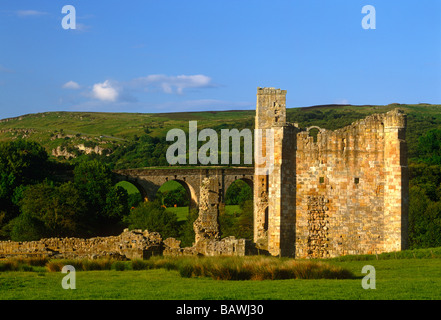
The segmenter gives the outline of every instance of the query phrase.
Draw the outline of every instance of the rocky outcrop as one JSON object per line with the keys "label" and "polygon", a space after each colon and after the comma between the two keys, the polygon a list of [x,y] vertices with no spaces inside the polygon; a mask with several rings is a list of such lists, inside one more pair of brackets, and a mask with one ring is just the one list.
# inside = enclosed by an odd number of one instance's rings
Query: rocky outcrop
{"label": "rocky outcrop", "polygon": [[56,147],[58,148],[52,150],[51,155],[57,157],[63,157],[67,159],[71,158],[75,158],[76,156],[76,155],[67,151],[67,149],[63,148],[60,146]]}
{"label": "rocky outcrop", "polygon": [[94,153],[101,155],[106,151],[106,149],[99,147],[101,146],[96,146],[92,148],[93,147],[87,147],[83,144],[80,144],[76,146],[77,149],[85,153],[85,154],[89,154]]}

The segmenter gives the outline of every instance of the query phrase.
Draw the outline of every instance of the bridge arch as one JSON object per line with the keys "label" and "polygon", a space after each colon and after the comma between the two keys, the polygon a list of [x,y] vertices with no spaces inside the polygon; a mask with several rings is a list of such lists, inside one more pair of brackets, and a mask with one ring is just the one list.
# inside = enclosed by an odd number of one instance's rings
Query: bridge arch
{"label": "bridge arch", "polygon": [[117,179],[115,183],[116,186],[122,182],[126,182],[134,186],[139,192],[143,201],[148,201],[149,199],[149,195],[141,184],[135,179],[128,178],[126,179]]}
{"label": "bridge arch", "polygon": [[185,190],[186,191],[189,203],[189,210],[194,209],[192,208],[197,208],[198,204],[198,196],[196,192],[194,187],[189,183],[186,181],[182,179],[172,179],[166,178],[164,182],[164,183],[159,186],[158,190],[165,184],[171,181],[174,181],[180,184]]}
{"label": "bridge arch", "polygon": [[238,180],[244,181],[251,189],[251,190],[253,194],[253,190],[254,186],[253,181],[250,177],[242,176],[236,176],[226,179],[224,188],[225,192],[224,193],[224,197],[223,202],[225,202],[226,193],[228,189],[232,184]]}
{"label": "bridge arch", "polygon": [[321,128],[317,126],[311,126],[307,128],[306,129],[307,133],[308,132],[312,129],[316,129],[321,133],[327,130],[322,128]]}
{"label": "bridge arch", "polygon": [[151,201],[155,199],[158,190],[166,181],[175,180],[181,184],[186,190],[191,200],[190,207],[198,207],[199,201],[201,182],[204,177],[209,177],[215,181],[212,192],[220,194],[218,200],[211,199],[218,203],[225,203],[225,192],[234,181],[239,179],[244,181],[253,189],[254,167],[232,168],[181,168],[177,167],[163,168],[153,168],[125,169],[117,170],[113,171],[116,181],[127,181],[133,183],[140,191],[144,199]]}

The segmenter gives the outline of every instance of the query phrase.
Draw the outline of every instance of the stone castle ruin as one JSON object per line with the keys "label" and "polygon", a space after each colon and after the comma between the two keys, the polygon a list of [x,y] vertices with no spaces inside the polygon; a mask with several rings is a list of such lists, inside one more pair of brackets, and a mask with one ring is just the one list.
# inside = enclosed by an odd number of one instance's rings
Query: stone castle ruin
{"label": "stone castle ruin", "polygon": [[[260,247],[268,250],[270,254],[303,258],[321,258],[352,254],[367,254],[401,250],[407,248],[408,200],[408,178],[407,155],[405,137],[406,117],[398,108],[385,114],[375,114],[341,129],[330,131],[316,127],[301,129],[297,124],[286,123],[286,91],[272,88],[257,88],[256,129],[273,129],[274,139],[274,170],[268,175],[254,176],[254,241]],[[313,128],[319,129],[316,139],[308,132]]]}
{"label": "stone castle ruin", "polygon": [[[146,200],[152,198],[156,190],[166,181],[173,180],[180,182],[190,194],[191,206],[199,208],[199,215],[194,224],[195,240],[193,247],[181,248],[180,241],[172,238],[164,239],[157,233],[139,230],[125,230],[120,236],[86,239],[67,238],[63,239],[55,238],[29,242],[0,241],[0,258],[17,256],[42,255],[56,258],[115,257],[124,259],[147,258],[153,255],[240,255],[261,253],[299,258],[324,258],[350,254],[367,254],[401,250],[407,248],[408,200],[408,179],[407,154],[405,138],[406,116],[397,109],[384,114],[374,114],[338,130],[330,131],[317,127],[301,128],[296,124],[286,122],[286,91],[273,88],[258,88],[255,129],[271,129],[274,137],[273,168],[265,175],[261,169],[264,165],[256,164],[254,168],[202,169],[183,169],[176,167],[169,169],[131,169],[114,172],[119,179],[136,183]],[[235,179],[241,179],[253,186],[254,198],[254,242],[229,237],[222,239],[219,230],[218,217],[228,187]],[[262,157],[266,156],[267,137],[264,133],[261,139]],[[311,134],[312,129],[319,130],[316,137]]]}

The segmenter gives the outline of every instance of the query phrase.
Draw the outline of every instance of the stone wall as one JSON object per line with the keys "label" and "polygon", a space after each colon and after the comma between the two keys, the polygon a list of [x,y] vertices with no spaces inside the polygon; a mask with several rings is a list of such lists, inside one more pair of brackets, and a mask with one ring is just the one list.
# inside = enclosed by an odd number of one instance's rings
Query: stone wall
{"label": "stone wall", "polygon": [[180,248],[181,241],[173,238],[169,238],[162,240],[160,233],[138,230],[129,231],[127,228],[120,236],[98,237],[88,239],[74,238],[49,238],[36,241],[23,242],[5,241],[0,241],[0,259],[19,257],[44,257],[54,259],[87,259],[110,258],[121,260],[142,259],[147,259],[153,256],[194,256],[198,255],[205,256],[215,256],[219,255],[236,256],[241,256],[252,253],[252,243],[243,239],[237,239],[234,237],[229,237],[222,239],[211,239],[205,238],[199,241],[196,246]]}
{"label": "stone wall", "polygon": [[88,239],[74,238],[49,238],[36,241],[23,242],[5,241],[0,242],[0,258],[5,258],[21,256],[22,257],[41,257],[71,259],[78,258],[86,258],[93,259],[107,257],[118,259],[132,259],[136,258],[145,259],[153,255],[158,255],[162,254],[163,248],[163,242],[161,237],[158,233],[138,230],[130,231],[126,229],[120,236],[98,237]]}
{"label": "stone wall", "polygon": [[[382,114],[371,115],[339,130],[331,131],[315,127],[319,131],[315,139],[309,132],[314,128],[300,129],[297,125],[284,122],[284,118],[277,116],[286,112],[278,105],[286,91],[272,88],[258,89],[258,99],[256,115],[256,126],[271,127],[275,136],[274,159],[274,169],[266,178],[256,175],[254,180],[255,190],[255,242],[265,243],[271,255],[282,255],[306,258],[320,258],[351,254],[362,254],[401,250],[407,247],[408,192],[407,153],[405,139],[406,116],[398,109]],[[263,218],[263,208],[267,208],[268,217]],[[261,222],[267,221],[266,225]]]}

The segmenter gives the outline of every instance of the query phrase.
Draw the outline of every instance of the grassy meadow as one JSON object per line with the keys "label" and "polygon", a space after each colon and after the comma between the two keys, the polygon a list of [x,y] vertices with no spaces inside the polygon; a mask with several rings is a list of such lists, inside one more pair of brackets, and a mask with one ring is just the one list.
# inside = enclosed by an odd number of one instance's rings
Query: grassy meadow
{"label": "grassy meadow", "polygon": [[[417,250],[407,254],[372,256],[352,256],[321,261],[301,261],[290,259],[269,257],[221,258],[169,258],[155,257],[149,260],[120,262],[64,261],[51,261],[44,266],[16,266],[16,271],[0,271],[0,299],[5,300],[35,299],[50,300],[116,299],[169,300],[358,300],[426,300],[441,299],[441,259],[438,251],[434,254],[428,251],[421,253]],[[223,267],[238,270],[258,270],[267,277],[254,277],[238,280],[220,280],[213,275],[217,271],[224,275],[228,273]],[[62,288],[61,281],[66,274],[60,272],[61,266],[70,262],[79,270],[90,270],[76,272],[76,290],[66,290]],[[362,269],[366,264],[375,267],[376,277],[375,289],[363,289],[362,284],[363,274]],[[296,264],[305,266],[300,274],[306,278],[290,278],[289,274],[279,271]],[[318,273],[312,272],[314,264],[326,266]]]}

